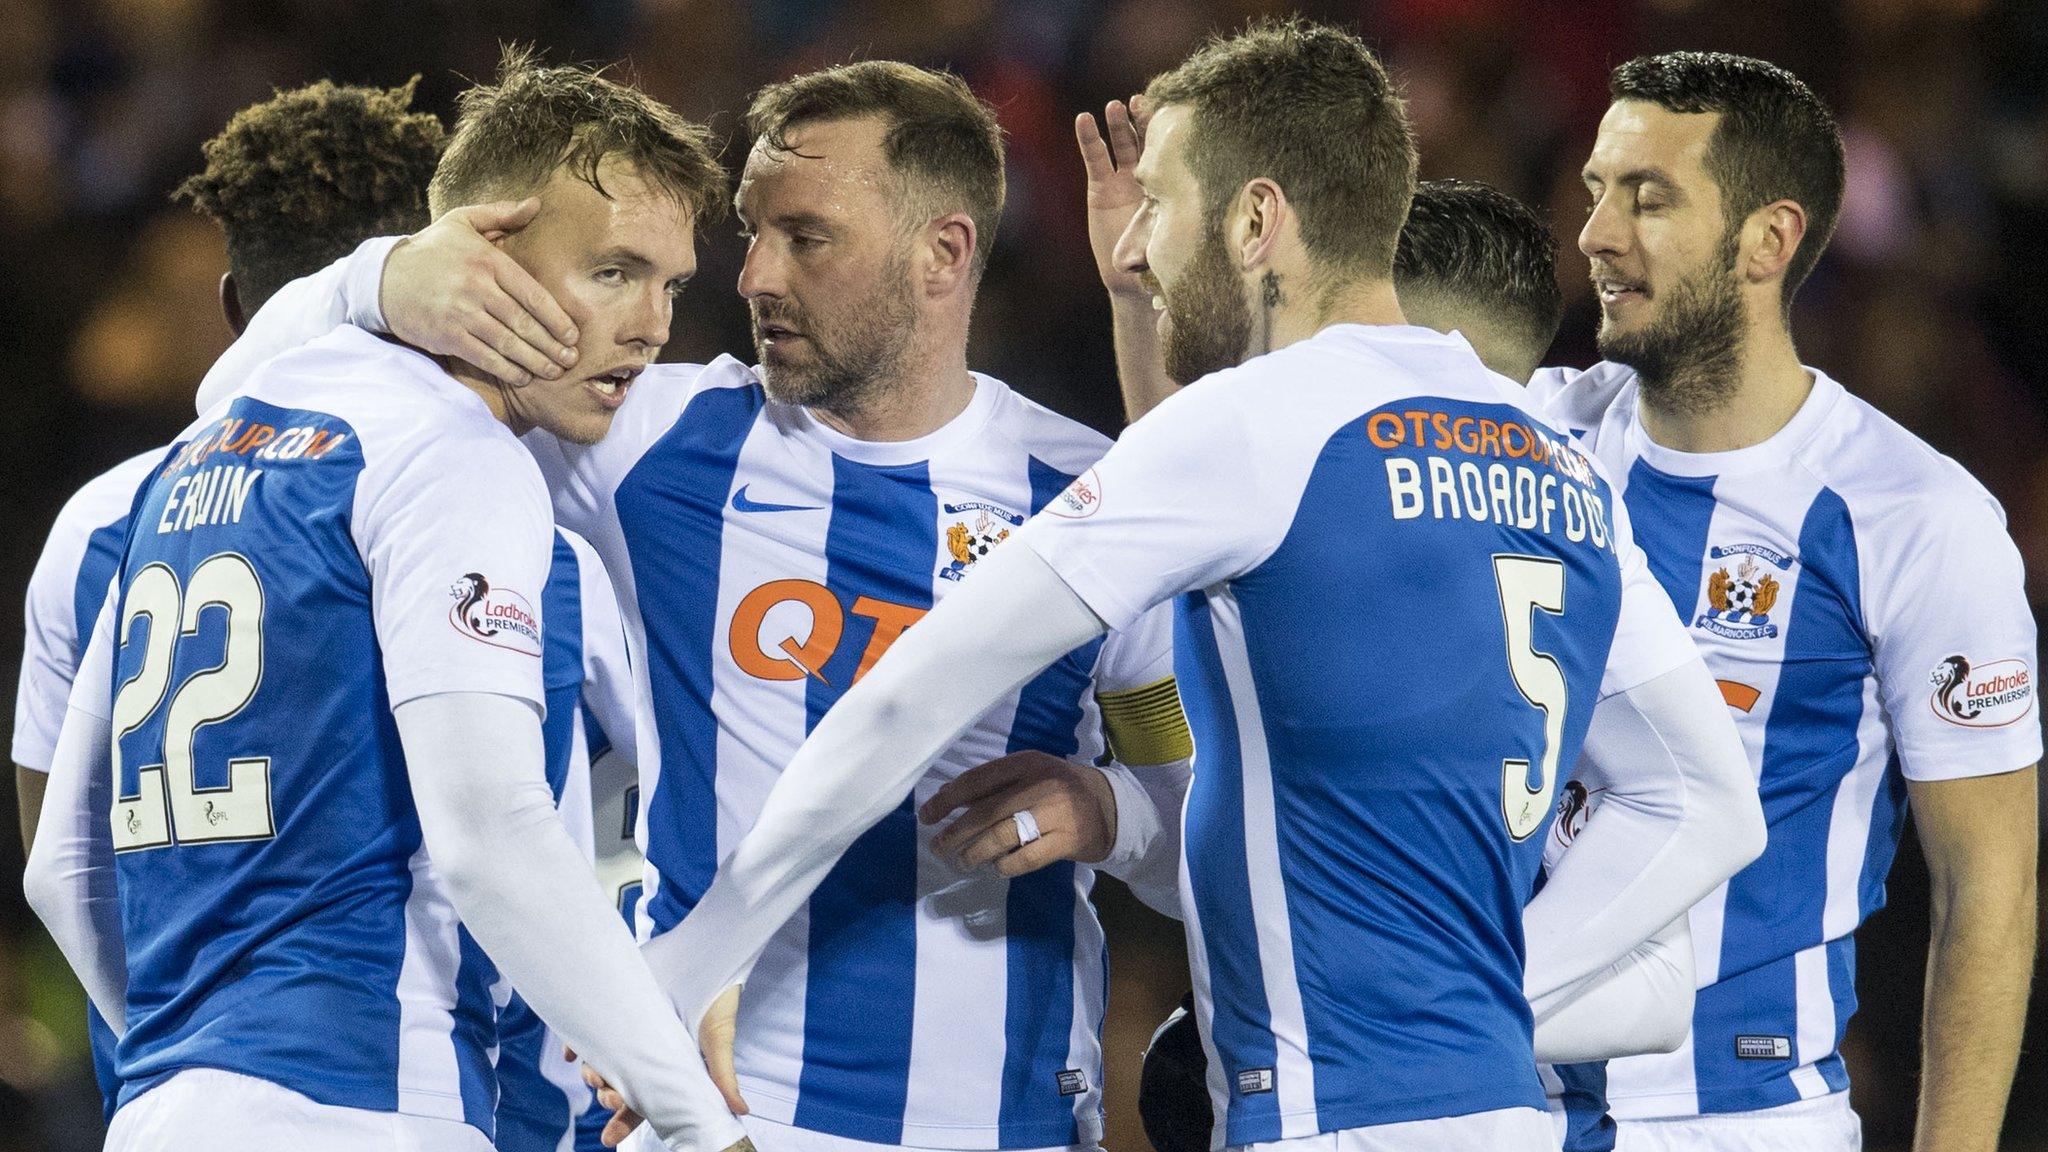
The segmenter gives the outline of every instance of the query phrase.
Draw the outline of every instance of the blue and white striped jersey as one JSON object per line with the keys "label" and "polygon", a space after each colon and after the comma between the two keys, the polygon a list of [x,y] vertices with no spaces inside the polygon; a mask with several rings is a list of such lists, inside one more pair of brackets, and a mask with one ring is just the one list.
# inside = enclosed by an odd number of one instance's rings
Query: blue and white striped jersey
{"label": "blue and white striped jersey", "polygon": [[1962,469],[1815,369],[1812,392],[1785,428],[1756,446],[1715,455],[1674,452],[1651,441],[1639,420],[1635,373],[1611,362],[1583,373],[1546,369],[1530,389],[1614,474],[1656,578],[1682,616],[1730,706],[1756,772],[1770,835],[1766,852],[1690,914],[1700,987],[1690,1040],[1675,1053],[1560,1069],[1551,1095],[1584,1115],[1595,1142],[1602,1108],[1623,1119],[1755,1110],[1848,1088],[1838,1045],[1855,1006],[1853,929],[1885,902],[1885,881],[1905,818],[1905,782],[2010,772],[2039,760],[2042,744],[2031,679],[2036,630],[2023,591],[2022,565],[1996,501]]}
{"label": "blue and white striped jersey", "polygon": [[[31,577],[26,598],[23,660],[18,681],[12,748],[14,762],[25,770],[48,772],[75,676],[118,565],[136,492],[164,456],[160,448],[128,459],[84,484],[59,511]],[[91,1003],[87,1004],[88,1026],[95,1079],[101,1091],[104,1117],[110,1121],[118,1100],[119,1082],[114,1070],[115,1037]]]}
{"label": "blue and white striped jersey", "polygon": [[1539,1143],[1547,1137],[1523,983],[1522,911],[1532,892],[1558,767],[1576,761],[1597,700],[1651,681],[1694,658],[1597,467],[1530,411],[1519,389],[1487,371],[1462,339],[1418,328],[1343,325],[1191,384],[1146,417],[1021,536],[1112,627],[1177,596],[1175,653],[1198,753],[1184,820],[1182,893],[1218,1148],[1416,1121],[1467,1117],[1474,1133],[1525,1115]]}
{"label": "blue and white striped jersey", "polygon": [[[853,441],[795,407],[770,401],[752,370],[728,356],[706,366],[657,365],[637,379],[606,440],[585,448],[528,436],[556,493],[557,517],[597,546],[618,585],[640,685],[640,822],[648,866],[638,917],[643,935],[668,931],[691,909],[810,729],[862,671],[996,545],[1103,453],[1105,439],[981,376],[967,409],[928,437],[893,444]],[[1099,1030],[1105,995],[1104,939],[1087,898],[1093,869],[1062,863],[1013,881],[985,872],[962,876],[931,853],[909,801],[861,839],[762,956],[743,993],[736,1053],[742,1088],[756,1116],[874,1143],[968,1149],[1061,1146],[1101,1139]],[[967,768],[1025,748],[1092,761],[1105,751],[1095,694],[1153,684],[1171,675],[1168,621],[1161,615],[1071,654],[978,722],[915,789],[915,803]]]}
{"label": "blue and white striped jersey", "polygon": [[494,1013],[491,965],[459,924],[423,845],[391,708],[430,693],[490,692],[544,705],[540,605],[555,539],[544,487],[530,456],[476,396],[415,351],[346,328],[267,363],[246,389],[193,423],[137,497],[114,611],[102,616],[100,644],[118,640],[110,694],[116,785],[112,824],[128,969],[128,1029],[118,1052],[125,1101],[190,1067],[214,1067],[265,1079],[324,1104],[441,1117],[492,1131]]}
{"label": "blue and white striped jersey", "polygon": [[[632,683],[623,625],[608,575],[592,547],[578,535],[557,530],[549,578],[543,592],[544,645],[543,674],[548,706],[543,727],[547,777],[559,812],[572,840],[595,862],[598,854],[592,811],[603,799],[594,793],[593,761],[611,752],[628,765],[632,755]],[[505,1002],[499,1013],[496,1068],[498,1075],[495,1145],[499,1152],[567,1152],[600,1148],[594,1128],[586,1145],[579,1137],[579,1119],[594,1111],[608,1119],[611,1113],[595,1107],[594,1095],[581,1078],[579,1063],[563,1059],[564,1041],[502,980],[496,992]],[[625,733],[616,749],[608,734],[614,730]]]}
{"label": "blue and white striped jersey", "polygon": [[12,746],[13,762],[36,772],[49,771],[74,679],[118,565],[135,496],[166,452],[161,447],[131,458],[88,481],[66,502],[52,526],[29,583],[25,609],[24,651],[18,684]]}

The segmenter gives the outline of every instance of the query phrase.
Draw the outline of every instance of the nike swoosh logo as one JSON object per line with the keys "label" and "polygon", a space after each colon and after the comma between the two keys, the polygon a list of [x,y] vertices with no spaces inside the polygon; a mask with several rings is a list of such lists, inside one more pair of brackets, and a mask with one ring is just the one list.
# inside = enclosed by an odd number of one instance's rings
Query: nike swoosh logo
{"label": "nike swoosh logo", "polygon": [[760,502],[749,499],[747,495],[748,485],[743,485],[733,495],[731,503],[734,510],[745,513],[817,510],[817,506],[808,506]]}

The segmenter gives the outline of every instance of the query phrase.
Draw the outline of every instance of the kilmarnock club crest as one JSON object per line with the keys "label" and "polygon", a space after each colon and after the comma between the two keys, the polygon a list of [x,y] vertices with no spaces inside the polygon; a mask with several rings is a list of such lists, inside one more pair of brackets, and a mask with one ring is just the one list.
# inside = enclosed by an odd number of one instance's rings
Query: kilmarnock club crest
{"label": "kilmarnock club crest", "polygon": [[1732,566],[1725,562],[1709,575],[1706,590],[1708,609],[1694,622],[1697,626],[1729,639],[1766,639],[1778,636],[1779,629],[1769,616],[1783,588],[1768,566],[1757,563],[1759,558],[1782,572],[1789,572],[1797,560],[1760,544],[1739,544],[1726,547],[1712,547],[1709,554],[1712,559],[1727,561],[1740,557]]}

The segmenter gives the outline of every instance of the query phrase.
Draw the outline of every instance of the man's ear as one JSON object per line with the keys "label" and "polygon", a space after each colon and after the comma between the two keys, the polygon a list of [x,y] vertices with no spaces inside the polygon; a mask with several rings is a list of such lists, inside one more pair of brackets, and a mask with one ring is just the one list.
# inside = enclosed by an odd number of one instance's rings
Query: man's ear
{"label": "man's ear", "polygon": [[968,215],[956,212],[943,217],[933,223],[927,242],[926,283],[935,294],[943,294],[954,290],[971,279],[975,253],[979,239],[974,223]]}
{"label": "man's ear", "polygon": [[1238,197],[1239,221],[1236,245],[1242,268],[1249,271],[1271,262],[1278,239],[1291,209],[1281,188],[1274,181],[1261,177],[1248,182]]}
{"label": "man's ear", "polygon": [[247,320],[239,294],[238,286],[231,271],[223,274],[219,286],[220,303],[227,322],[233,333],[238,337],[243,333],[247,326]]}
{"label": "man's ear", "polygon": [[1778,279],[1783,276],[1804,240],[1807,226],[1806,212],[1796,201],[1778,200],[1760,209],[1748,224],[1758,239],[1742,269],[1747,278],[1754,282],[1764,282]]}

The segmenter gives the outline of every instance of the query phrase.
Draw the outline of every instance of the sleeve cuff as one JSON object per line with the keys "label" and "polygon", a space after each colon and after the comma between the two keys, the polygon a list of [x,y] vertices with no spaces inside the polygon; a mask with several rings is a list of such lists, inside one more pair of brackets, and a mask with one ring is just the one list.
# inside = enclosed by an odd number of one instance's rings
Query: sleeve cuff
{"label": "sleeve cuff", "polygon": [[1115,802],[1117,826],[1114,844],[1109,855],[1093,867],[1105,870],[1127,866],[1141,859],[1162,828],[1148,794],[1129,769],[1120,763],[1112,762],[1106,766],[1094,766],[1108,780]]}
{"label": "sleeve cuff", "polygon": [[365,241],[349,257],[343,284],[343,295],[348,323],[372,332],[388,333],[389,329],[381,310],[381,283],[385,264],[393,250],[408,238],[404,236],[374,237]]}

